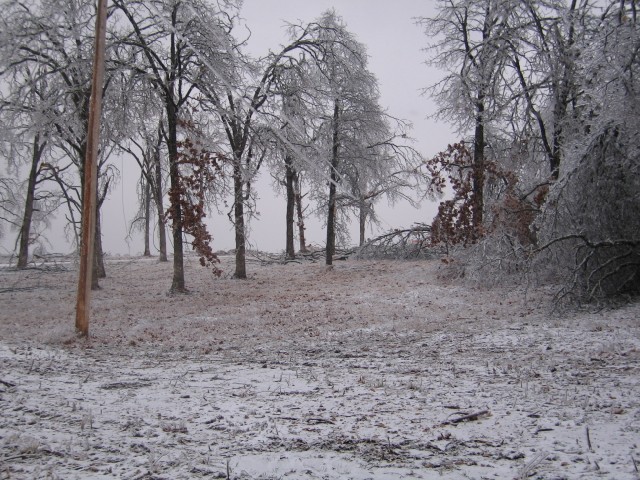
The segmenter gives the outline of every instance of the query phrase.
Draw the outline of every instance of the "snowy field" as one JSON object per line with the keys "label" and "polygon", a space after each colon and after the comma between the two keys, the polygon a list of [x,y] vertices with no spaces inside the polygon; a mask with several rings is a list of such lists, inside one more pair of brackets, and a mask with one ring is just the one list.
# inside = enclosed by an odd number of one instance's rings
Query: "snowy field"
{"label": "snowy field", "polygon": [[[75,340],[73,330],[77,273],[74,264],[49,264],[22,272],[0,267],[0,479],[190,479],[195,478],[290,479],[639,479],[640,462],[640,304],[594,313],[554,314],[549,307],[549,293],[539,289],[484,289],[442,279],[444,266],[436,261],[344,261],[329,270],[319,263],[273,265],[249,264],[250,280],[217,279],[188,257],[186,275],[190,295],[168,296],[172,265],[141,258],[121,258],[108,261],[108,276],[93,297],[90,341]],[[232,257],[223,257],[223,269],[232,272]]]}

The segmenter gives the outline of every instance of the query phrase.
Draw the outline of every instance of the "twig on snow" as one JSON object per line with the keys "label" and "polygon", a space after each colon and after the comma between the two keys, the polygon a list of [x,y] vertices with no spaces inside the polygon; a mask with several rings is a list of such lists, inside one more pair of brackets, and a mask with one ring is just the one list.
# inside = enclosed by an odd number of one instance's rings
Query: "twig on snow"
{"label": "twig on snow", "polygon": [[590,436],[590,433],[589,428],[587,425],[585,428],[586,434],[587,444],[589,451],[593,452]]}
{"label": "twig on snow", "polygon": [[16,386],[15,384],[5,381],[1,379],[0,380],[0,384],[1,384],[7,387],[11,388]]}
{"label": "twig on snow", "polygon": [[6,293],[10,293],[26,291],[32,291],[37,289],[39,287],[33,286],[29,286],[27,287],[12,287],[4,288],[0,289],[0,293],[2,294]]}
{"label": "twig on snow", "polygon": [[7,457],[0,457],[0,464],[5,464],[10,461],[15,460],[19,460],[31,458],[34,458],[38,456],[38,453],[24,453],[16,455]]}
{"label": "twig on snow", "polygon": [[447,425],[460,423],[466,421],[474,421],[479,419],[479,417],[487,415],[490,413],[487,409],[469,414],[464,415],[444,422],[440,425]]}
{"label": "twig on snow", "polygon": [[541,432],[547,432],[555,430],[552,428],[546,427],[542,427],[535,430],[534,435],[536,435]]}
{"label": "twig on snow", "polygon": [[317,424],[333,424],[335,423],[331,420],[322,418],[309,418],[305,421],[310,424],[316,425]]}

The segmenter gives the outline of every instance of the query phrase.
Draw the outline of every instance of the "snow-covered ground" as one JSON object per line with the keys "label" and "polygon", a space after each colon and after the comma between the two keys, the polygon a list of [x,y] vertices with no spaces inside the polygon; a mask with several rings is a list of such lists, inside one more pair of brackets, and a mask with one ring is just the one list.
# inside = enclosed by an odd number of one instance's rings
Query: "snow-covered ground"
{"label": "snow-covered ground", "polygon": [[[436,261],[345,261],[328,270],[321,264],[249,265],[249,281],[215,277],[188,257],[186,276],[191,295],[170,296],[171,266],[150,259],[121,258],[108,262],[108,275],[92,298],[91,340],[77,340],[73,333],[77,273],[72,264],[22,271],[0,268],[0,479],[69,479],[82,478],[165,479],[218,478],[249,479],[295,478],[326,479],[472,478],[479,479],[639,479],[640,456],[640,304],[594,313],[552,314],[548,293],[541,289],[484,289],[442,279],[444,266]],[[232,258],[224,257],[223,268],[232,271]]]}

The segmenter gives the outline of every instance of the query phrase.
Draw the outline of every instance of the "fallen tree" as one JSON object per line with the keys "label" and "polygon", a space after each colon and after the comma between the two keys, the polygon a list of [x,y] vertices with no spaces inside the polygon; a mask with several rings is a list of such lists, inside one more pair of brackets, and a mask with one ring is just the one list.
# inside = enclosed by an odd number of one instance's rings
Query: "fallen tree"
{"label": "fallen tree", "polygon": [[392,258],[399,259],[431,257],[441,251],[441,247],[434,247],[431,238],[431,226],[421,223],[416,223],[412,227],[404,229],[395,229],[365,242],[355,253],[356,258]]}

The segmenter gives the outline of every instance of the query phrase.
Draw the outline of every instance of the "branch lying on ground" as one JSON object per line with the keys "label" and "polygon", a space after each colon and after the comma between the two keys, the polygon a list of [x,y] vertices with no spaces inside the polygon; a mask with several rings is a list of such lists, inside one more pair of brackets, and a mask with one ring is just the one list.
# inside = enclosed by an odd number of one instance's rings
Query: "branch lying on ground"
{"label": "branch lying on ground", "polygon": [[4,288],[0,289],[0,294],[17,292],[24,291],[31,291],[36,289],[40,287],[34,286],[30,286],[28,287],[14,287]]}
{"label": "branch lying on ground", "polygon": [[[283,264],[292,263],[301,263],[304,261],[315,263],[325,259],[326,253],[326,248],[316,249],[311,251],[303,252],[298,252],[294,258],[288,258],[285,253],[273,254],[257,251],[251,251],[248,255],[261,263],[261,265]],[[333,258],[333,260],[345,260],[355,253],[357,249],[336,249],[336,253]]]}
{"label": "branch lying on ground", "polygon": [[623,238],[614,240],[593,241],[581,234],[570,234],[553,239],[536,250],[537,254],[556,248],[570,255],[573,259],[568,267],[568,277],[563,287],[556,296],[557,301],[561,300],[568,296],[574,296],[579,300],[585,300],[589,302],[606,297],[627,293],[637,293],[640,282],[639,276],[640,264],[640,240]]}
{"label": "branch lying on ground", "polygon": [[490,411],[485,409],[480,411],[469,414],[464,415],[441,423],[441,425],[449,425],[456,424],[467,421],[478,420],[479,417],[489,415]]}
{"label": "branch lying on ground", "polygon": [[368,241],[357,250],[357,258],[408,258],[424,256],[430,256],[439,251],[432,246],[431,237],[431,226],[419,222],[410,228],[393,230]]}

